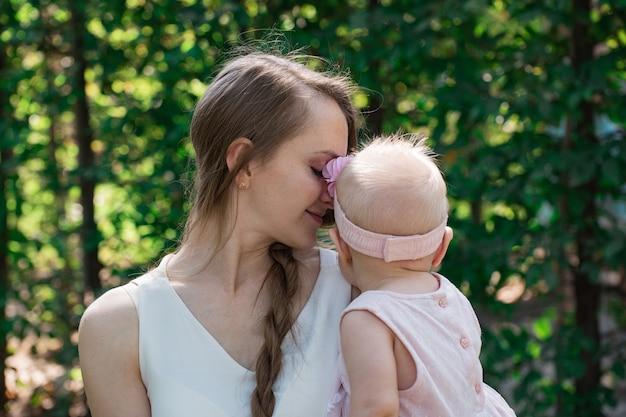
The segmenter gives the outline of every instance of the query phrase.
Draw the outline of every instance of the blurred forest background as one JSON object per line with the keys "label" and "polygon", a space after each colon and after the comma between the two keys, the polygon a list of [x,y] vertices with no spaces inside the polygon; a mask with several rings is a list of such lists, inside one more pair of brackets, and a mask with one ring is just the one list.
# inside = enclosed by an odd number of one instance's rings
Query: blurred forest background
{"label": "blurred forest background", "polygon": [[282,0],[0,0],[0,312],[0,362],[5,367],[0,384],[0,416],[87,416],[77,354],[77,325],[86,305],[107,289],[139,275],[176,243],[185,214],[190,150],[186,139],[191,109],[207,85],[222,54],[237,40],[262,37],[266,28],[279,28],[292,45],[337,62],[363,88],[354,101],[364,114],[365,134],[402,130],[427,132],[441,159],[450,189],[454,241],[442,269],[473,301],[484,327],[483,359],[486,381],[502,391],[520,416],[626,416],[624,386],[626,355],[626,141],[626,0],[330,0],[309,2]]}

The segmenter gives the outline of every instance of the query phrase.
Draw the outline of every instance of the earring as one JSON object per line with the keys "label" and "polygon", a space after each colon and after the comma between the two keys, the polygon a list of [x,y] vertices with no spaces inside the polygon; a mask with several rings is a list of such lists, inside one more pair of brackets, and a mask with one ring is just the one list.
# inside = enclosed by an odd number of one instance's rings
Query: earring
{"label": "earring", "polygon": [[239,184],[238,188],[241,190],[247,190],[248,186],[244,183],[243,182]]}

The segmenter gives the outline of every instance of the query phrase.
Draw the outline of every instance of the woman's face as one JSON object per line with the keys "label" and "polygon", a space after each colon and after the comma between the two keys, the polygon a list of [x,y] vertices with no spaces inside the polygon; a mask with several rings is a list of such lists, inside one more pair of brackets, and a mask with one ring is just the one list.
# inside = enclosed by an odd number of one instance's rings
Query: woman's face
{"label": "woman's face", "polygon": [[241,193],[239,220],[264,244],[280,242],[296,249],[312,248],[317,243],[317,231],[327,210],[332,208],[332,200],[327,191],[327,184],[321,174],[322,167],[332,158],[346,155],[348,140],[348,129],[345,117],[335,100],[325,97],[317,97],[309,101],[309,118],[300,134],[282,144],[273,157],[264,162],[253,161],[250,165],[251,179],[249,188]]}

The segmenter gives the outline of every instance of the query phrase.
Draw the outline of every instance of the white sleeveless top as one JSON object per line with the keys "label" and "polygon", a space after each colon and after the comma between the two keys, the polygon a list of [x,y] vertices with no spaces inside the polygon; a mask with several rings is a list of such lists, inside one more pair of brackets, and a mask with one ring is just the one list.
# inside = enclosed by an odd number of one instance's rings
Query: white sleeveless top
{"label": "white sleeveless top", "polygon": [[[152,417],[251,417],[250,398],[255,385],[255,373],[243,367],[232,358],[192,314],[171,286],[166,275],[165,266],[171,255],[164,258],[156,269],[124,286],[135,303],[139,321],[139,360],[141,375],[150,400]],[[339,272],[336,252],[320,248],[320,272],[311,295],[294,325],[295,339],[288,334],[283,343],[284,360],[282,372],[274,387],[276,398],[275,417],[325,417],[330,398],[338,383],[339,334],[338,329],[341,312],[349,304],[351,288]]]}

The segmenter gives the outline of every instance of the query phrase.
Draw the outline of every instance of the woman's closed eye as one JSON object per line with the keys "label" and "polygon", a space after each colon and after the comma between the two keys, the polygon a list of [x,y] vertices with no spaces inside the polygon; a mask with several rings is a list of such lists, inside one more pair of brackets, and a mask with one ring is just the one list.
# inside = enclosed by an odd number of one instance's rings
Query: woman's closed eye
{"label": "woman's closed eye", "polygon": [[318,178],[323,178],[323,175],[321,170],[317,170],[316,168],[312,167],[311,168],[311,169],[315,176],[320,177]]}

